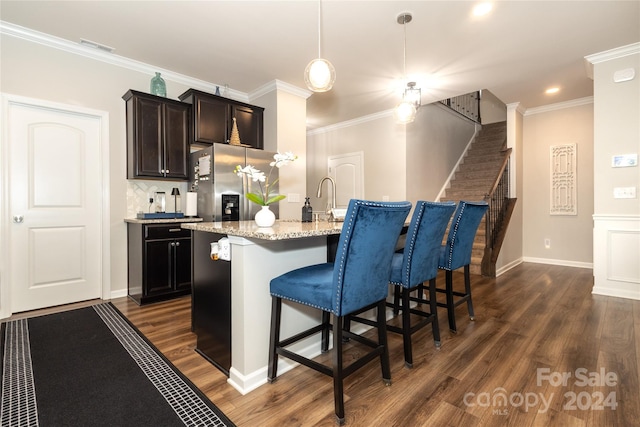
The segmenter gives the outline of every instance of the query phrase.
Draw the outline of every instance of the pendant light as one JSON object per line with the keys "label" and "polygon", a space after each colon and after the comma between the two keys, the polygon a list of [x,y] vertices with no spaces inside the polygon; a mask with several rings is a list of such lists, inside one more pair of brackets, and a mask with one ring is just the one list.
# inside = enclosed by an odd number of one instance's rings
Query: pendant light
{"label": "pendant light", "polygon": [[321,0],[318,0],[318,58],[311,61],[306,67],[304,75],[305,82],[310,90],[314,92],[325,92],[331,90],[335,81],[336,75],[334,67],[328,60],[322,59],[321,54]]}
{"label": "pendant light", "polygon": [[[398,123],[405,124],[414,122],[417,111],[421,103],[421,89],[416,87],[416,82],[408,82],[404,92],[402,101],[396,105],[394,112],[395,119]],[[404,48],[403,52],[404,70],[404,75],[406,79],[406,24],[412,21],[412,16],[410,13],[406,12],[397,16],[397,22],[403,26],[404,36]]]}

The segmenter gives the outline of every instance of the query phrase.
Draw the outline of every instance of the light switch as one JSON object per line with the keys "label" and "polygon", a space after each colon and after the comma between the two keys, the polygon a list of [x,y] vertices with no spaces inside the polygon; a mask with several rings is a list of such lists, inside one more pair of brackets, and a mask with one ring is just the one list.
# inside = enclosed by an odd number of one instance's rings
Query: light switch
{"label": "light switch", "polygon": [[636,187],[618,187],[614,188],[614,198],[618,199],[631,198],[631,199],[636,198]]}

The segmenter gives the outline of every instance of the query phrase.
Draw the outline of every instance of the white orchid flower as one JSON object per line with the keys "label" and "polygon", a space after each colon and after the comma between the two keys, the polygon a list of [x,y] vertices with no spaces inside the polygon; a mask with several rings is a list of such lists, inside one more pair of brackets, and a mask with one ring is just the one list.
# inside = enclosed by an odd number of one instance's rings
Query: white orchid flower
{"label": "white orchid flower", "polygon": [[297,156],[295,155],[291,152],[285,152],[284,154],[278,153],[277,152],[274,156],[274,161],[270,163],[270,166],[279,168],[288,164],[293,161],[297,159]]}

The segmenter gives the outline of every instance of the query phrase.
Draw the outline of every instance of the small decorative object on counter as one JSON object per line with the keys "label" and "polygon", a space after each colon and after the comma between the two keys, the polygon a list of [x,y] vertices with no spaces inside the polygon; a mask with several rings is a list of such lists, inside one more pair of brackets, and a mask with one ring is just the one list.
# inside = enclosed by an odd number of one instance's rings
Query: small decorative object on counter
{"label": "small decorative object on counter", "polygon": [[166,97],[166,86],[165,82],[162,78],[160,72],[156,72],[154,77],[151,79],[150,90],[151,94]]}
{"label": "small decorative object on counter", "polygon": [[255,222],[258,227],[272,227],[276,220],[275,215],[270,209],[268,205],[266,206],[262,206],[260,211],[256,213],[254,218]]}
{"label": "small decorative object on counter", "polygon": [[302,208],[302,222],[312,222],[313,212],[312,207],[310,204],[310,199],[309,197],[305,197],[305,202],[303,207]]}
{"label": "small decorative object on counter", "polygon": [[233,124],[230,138],[229,143],[231,145],[241,145],[241,142],[237,125],[236,119],[234,116],[233,120]]}
{"label": "small decorative object on counter", "polygon": [[219,86],[216,86],[215,95],[220,96],[220,91]]}

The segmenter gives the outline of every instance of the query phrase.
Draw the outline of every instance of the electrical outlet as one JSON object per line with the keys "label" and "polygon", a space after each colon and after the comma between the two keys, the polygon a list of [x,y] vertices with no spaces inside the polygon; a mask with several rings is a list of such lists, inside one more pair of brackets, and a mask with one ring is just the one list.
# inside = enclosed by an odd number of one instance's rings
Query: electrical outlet
{"label": "electrical outlet", "polygon": [[299,203],[300,201],[300,195],[297,193],[288,193],[287,198],[289,203]]}
{"label": "electrical outlet", "polygon": [[551,245],[550,239],[549,238],[545,238],[544,241],[544,245],[546,249],[550,249]]}

